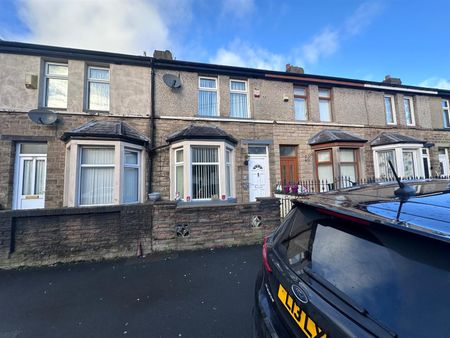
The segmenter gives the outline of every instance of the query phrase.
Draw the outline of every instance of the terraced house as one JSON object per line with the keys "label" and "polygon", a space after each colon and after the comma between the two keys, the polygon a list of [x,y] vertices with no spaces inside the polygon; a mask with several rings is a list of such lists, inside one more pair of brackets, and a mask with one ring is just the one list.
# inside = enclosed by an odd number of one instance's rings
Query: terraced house
{"label": "terraced house", "polygon": [[0,41],[0,205],[5,209],[72,207],[147,202],[149,193],[160,193],[162,200],[177,200],[181,203],[211,203],[215,204],[254,201],[257,197],[272,196],[276,186],[311,179],[332,182],[338,177],[345,177],[350,183],[368,177],[384,178],[391,175],[388,160],[392,161],[401,177],[449,176],[450,122],[450,91],[402,85],[399,79],[386,77],[381,83],[306,74],[302,69],[288,65],[285,72],[233,67],[173,60],[169,52],[156,52],[153,57],[127,55]]}

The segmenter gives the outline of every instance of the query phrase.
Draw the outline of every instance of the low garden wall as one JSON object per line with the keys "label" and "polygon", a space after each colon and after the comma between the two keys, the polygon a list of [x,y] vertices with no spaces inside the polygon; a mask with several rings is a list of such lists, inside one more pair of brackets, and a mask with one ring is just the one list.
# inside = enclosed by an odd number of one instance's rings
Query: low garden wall
{"label": "low garden wall", "polygon": [[261,243],[264,236],[278,226],[280,219],[279,199],[274,198],[262,198],[253,203],[212,205],[178,205],[174,202],[160,202],[145,204],[95,207],[5,211],[0,211],[0,268],[11,268],[21,266],[38,266],[73,261],[92,260],[139,255],[159,251],[186,250]]}

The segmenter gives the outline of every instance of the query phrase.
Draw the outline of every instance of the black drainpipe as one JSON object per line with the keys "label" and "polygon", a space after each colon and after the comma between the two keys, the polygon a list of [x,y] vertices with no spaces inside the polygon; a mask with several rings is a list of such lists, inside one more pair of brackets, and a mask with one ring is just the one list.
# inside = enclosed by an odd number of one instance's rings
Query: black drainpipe
{"label": "black drainpipe", "polygon": [[148,187],[148,195],[152,192],[153,168],[153,159],[155,144],[155,133],[156,129],[155,120],[155,75],[153,57],[150,61],[151,73],[151,101],[150,124],[150,143],[148,152],[149,158],[149,164]]}

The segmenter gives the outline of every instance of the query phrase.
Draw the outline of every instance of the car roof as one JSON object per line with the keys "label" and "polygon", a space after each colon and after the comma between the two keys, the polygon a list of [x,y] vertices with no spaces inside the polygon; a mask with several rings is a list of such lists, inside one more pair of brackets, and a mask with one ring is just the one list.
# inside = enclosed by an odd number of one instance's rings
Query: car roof
{"label": "car roof", "polygon": [[401,200],[395,196],[395,190],[399,188],[398,184],[392,182],[371,184],[302,197],[295,201],[295,204],[312,206],[322,210],[326,210],[355,219],[378,223],[388,226],[415,233],[450,243],[450,180],[435,179],[433,180],[409,181],[405,183],[416,190],[416,195],[405,200]]}

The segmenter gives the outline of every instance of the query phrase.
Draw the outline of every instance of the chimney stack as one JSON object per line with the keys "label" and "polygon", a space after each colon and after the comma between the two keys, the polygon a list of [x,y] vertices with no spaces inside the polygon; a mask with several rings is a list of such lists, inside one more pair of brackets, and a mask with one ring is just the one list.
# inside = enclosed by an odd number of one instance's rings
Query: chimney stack
{"label": "chimney stack", "polygon": [[160,51],[162,50],[154,50],[153,57],[157,59],[172,60],[173,60],[173,58],[172,54],[170,50]]}
{"label": "chimney stack", "polygon": [[401,85],[402,83],[401,79],[399,78],[391,77],[390,75],[386,75],[383,81],[383,83],[397,85]]}
{"label": "chimney stack", "polygon": [[286,72],[300,74],[304,74],[304,69],[302,67],[294,66],[290,64],[286,64]]}

